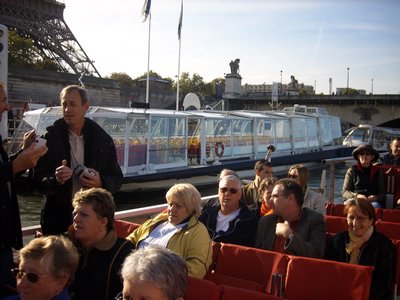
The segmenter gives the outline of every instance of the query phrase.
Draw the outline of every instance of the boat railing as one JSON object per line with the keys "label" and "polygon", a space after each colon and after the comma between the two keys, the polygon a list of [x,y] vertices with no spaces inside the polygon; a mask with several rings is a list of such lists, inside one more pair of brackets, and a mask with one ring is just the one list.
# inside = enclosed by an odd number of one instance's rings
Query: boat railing
{"label": "boat railing", "polygon": [[[157,214],[161,212],[168,207],[165,202],[164,204],[155,205],[138,208],[120,211],[115,213],[115,219],[140,218],[147,217],[152,215]],[[32,225],[34,226],[29,226],[22,228],[22,233],[24,237],[33,236],[41,229],[40,225]],[[201,202],[202,204],[210,199],[218,197],[216,195],[212,195],[210,196],[206,196],[201,198]]]}

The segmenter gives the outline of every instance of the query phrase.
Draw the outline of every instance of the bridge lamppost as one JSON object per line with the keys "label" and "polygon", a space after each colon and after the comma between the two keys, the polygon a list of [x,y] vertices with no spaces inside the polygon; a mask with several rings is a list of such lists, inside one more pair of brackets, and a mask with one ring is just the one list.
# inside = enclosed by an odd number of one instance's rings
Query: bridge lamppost
{"label": "bridge lamppost", "polygon": [[280,70],[280,93],[282,93],[282,70]]}
{"label": "bridge lamppost", "polygon": [[316,96],[316,83],[317,81],[315,79],[314,84],[314,92]]}
{"label": "bridge lamppost", "polygon": [[371,82],[371,96],[373,93],[373,83],[374,79],[372,77]]}
{"label": "bridge lamppost", "polygon": [[349,67],[347,67],[347,95],[349,95]]}

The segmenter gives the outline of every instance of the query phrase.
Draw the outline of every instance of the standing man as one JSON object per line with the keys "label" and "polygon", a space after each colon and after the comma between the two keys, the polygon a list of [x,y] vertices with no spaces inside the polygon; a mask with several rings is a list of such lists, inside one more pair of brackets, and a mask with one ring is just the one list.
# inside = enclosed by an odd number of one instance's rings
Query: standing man
{"label": "standing man", "polygon": [[[20,217],[16,191],[15,178],[17,174],[35,166],[40,157],[45,154],[47,150],[47,146],[37,147],[31,142],[36,138],[34,131],[30,131],[24,138],[22,150],[9,158],[3,147],[0,147],[0,299],[7,294],[6,286],[15,287],[15,279],[10,270],[14,267],[12,248],[19,249],[22,247],[22,237]],[[0,83],[0,122],[4,112],[9,110],[10,106],[7,102],[7,98],[4,85]],[[2,141],[2,137],[0,135],[0,145]]]}
{"label": "standing man", "polygon": [[210,199],[205,205],[199,218],[199,219],[206,227],[213,241],[218,242],[237,244],[247,246],[254,246],[255,235],[257,228],[257,218],[254,212],[250,211],[241,199],[242,193],[242,184],[240,179],[234,175],[228,175],[220,179],[218,191],[218,199]]}
{"label": "standing man", "polygon": [[243,198],[247,206],[252,210],[257,210],[261,204],[258,191],[259,190],[261,181],[266,178],[270,178],[273,176],[272,165],[269,161],[265,160],[261,160],[256,162],[254,169],[255,173],[255,180],[248,184],[243,187]]}
{"label": "standing man", "polygon": [[323,215],[313,210],[306,207],[302,208],[304,195],[302,187],[297,183],[290,179],[281,179],[276,182],[273,189],[271,197],[273,202],[274,214],[264,216],[260,220],[258,225],[256,241],[256,247],[267,250],[294,255],[317,258],[322,258],[324,254],[326,238],[325,234],[326,228]]}
{"label": "standing man", "polygon": [[400,164],[400,138],[398,137],[396,137],[392,139],[390,145],[390,152],[383,156],[382,160],[380,161],[384,164],[395,165],[399,166]]}
{"label": "standing man", "polygon": [[75,193],[82,188],[102,187],[113,193],[121,187],[123,175],[117,160],[116,151],[112,138],[95,122],[84,117],[89,107],[89,102],[86,90],[76,85],[71,85],[64,88],[59,95],[63,112],[63,117],[47,128],[46,138],[49,151],[38,163],[35,173],[35,177],[44,196],[41,212],[41,224],[43,235],[64,233],[72,223],[72,199]]}

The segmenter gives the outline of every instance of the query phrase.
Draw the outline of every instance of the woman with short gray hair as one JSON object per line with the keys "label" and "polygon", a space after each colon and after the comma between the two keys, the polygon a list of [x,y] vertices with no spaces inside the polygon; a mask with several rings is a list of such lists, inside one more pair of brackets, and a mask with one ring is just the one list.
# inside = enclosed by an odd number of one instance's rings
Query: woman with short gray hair
{"label": "woman with short gray hair", "polygon": [[115,299],[157,299],[174,300],[183,299],[188,280],[188,272],[185,261],[178,255],[164,247],[156,245],[152,245],[138,250],[134,252],[126,258],[121,271],[123,282],[123,292]]}

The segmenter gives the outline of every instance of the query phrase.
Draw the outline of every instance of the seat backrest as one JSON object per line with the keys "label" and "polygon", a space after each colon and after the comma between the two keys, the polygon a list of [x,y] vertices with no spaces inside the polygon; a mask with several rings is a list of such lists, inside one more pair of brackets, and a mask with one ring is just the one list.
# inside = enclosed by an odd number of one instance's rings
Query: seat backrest
{"label": "seat backrest", "polygon": [[245,300],[249,299],[254,300],[282,300],[282,298],[275,296],[270,295],[263,293],[250,290],[231,286],[227,285],[221,285],[222,295],[221,300]]}
{"label": "seat backrest", "polygon": [[389,222],[400,223],[400,210],[398,209],[383,209],[382,211],[381,220],[385,222]]}
{"label": "seat backrest", "polygon": [[400,240],[396,240],[392,239],[392,241],[396,248],[396,270],[395,277],[396,279],[395,284],[396,282],[395,290],[395,294],[397,294],[397,290],[399,290],[400,284]]}
{"label": "seat backrest", "polygon": [[115,220],[114,223],[114,227],[118,236],[122,238],[125,238],[137,228],[141,225],[139,224],[122,220]]}
{"label": "seat backrest", "polygon": [[196,278],[189,276],[188,281],[188,285],[185,292],[184,299],[187,300],[203,300],[207,299],[214,300],[219,300],[221,297],[221,288],[214,283],[214,282],[203,279]]}
{"label": "seat backrest", "polygon": [[348,230],[348,228],[347,219],[343,217],[327,215],[325,215],[326,231],[327,232],[332,233],[336,233]]}
{"label": "seat backrest", "polygon": [[279,273],[285,274],[287,266],[288,258],[286,255],[279,253],[255,248],[229,244],[222,244],[219,253],[215,269],[215,273],[226,275],[258,283],[265,286],[267,291],[270,291],[271,286],[272,274]]}
{"label": "seat backrest", "polygon": [[372,278],[372,273],[373,267],[350,264],[311,258],[290,256],[286,277],[286,297],[290,299],[303,300],[318,300],[322,299],[327,300],[334,300],[338,299],[345,300],[368,300],[370,287]]}
{"label": "seat backrest", "polygon": [[334,203],[331,205],[330,214],[330,215],[342,217],[344,217],[344,209],[345,205],[340,203]]}
{"label": "seat backrest", "polygon": [[385,235],[389,238],[391,239],[395,239],[400,240],[400,223],[385,222],[380,220],[375,223],[375,227],[378,232],[380,232]]}

